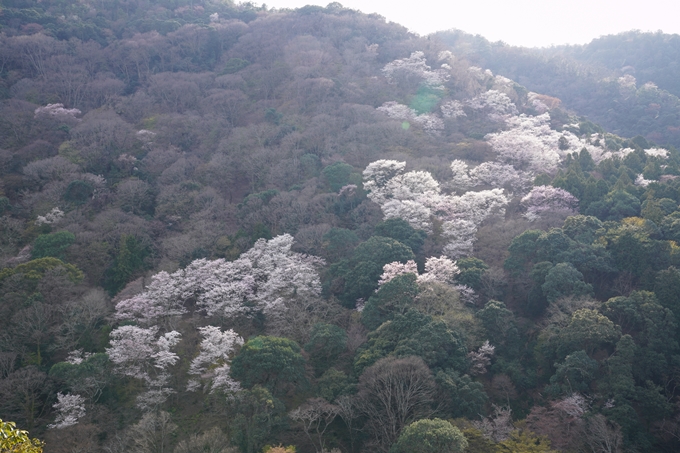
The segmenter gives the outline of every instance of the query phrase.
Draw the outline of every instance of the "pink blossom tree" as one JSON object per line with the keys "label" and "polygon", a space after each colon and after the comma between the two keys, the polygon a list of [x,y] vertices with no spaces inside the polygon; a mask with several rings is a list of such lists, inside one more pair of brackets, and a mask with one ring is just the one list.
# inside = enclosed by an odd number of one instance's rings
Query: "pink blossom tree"
{"label": "pink blossom tree", "polygon": [[189,370],[189,374],[196,377],[189,380],[187,388],[190,391],[195,391],[202,385],[212,393],[219,390],[226,393],[236,391],[240,388],[238,383],[230,377],[230,359],[237,347],[242,346],[245,341],[231,329],[223,332],[216,326],[206,326],[198,329],[203,338],[201,342],[199,355],[192,360]]}
{"label": "pink blossom tree", "polygon": [[144,410],[150,410],[163,403],[174,390],[168,387],[169,375],[168,368],[176,363],[180,357],[170,350],[179,343],[181,336],[179,332],[171,331],[161,335],[158,334],[159,327],[142,328],[135,326],[121,326],[110,332],[110,348],[106,348],[106,352],[117,374],[143,381],[146,389],[142,394],[137,397],[137,406]]}
{"label": "pink blossom tree", "polygon": [[527,210],[524,217],[532,221],[537,219],[546,212],[561,213],[565,215],[574,215],[578,213],[578,199],[565,190],[549,186],[536,186],[527,195],[522,198],[521,203]]}

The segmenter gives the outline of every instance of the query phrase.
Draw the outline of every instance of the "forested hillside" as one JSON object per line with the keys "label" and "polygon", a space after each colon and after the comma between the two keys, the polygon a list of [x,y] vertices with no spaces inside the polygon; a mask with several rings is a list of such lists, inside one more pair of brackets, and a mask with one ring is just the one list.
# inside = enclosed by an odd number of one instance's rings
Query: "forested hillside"
{"label": "forested hillside", "polygon": [[44,452],[166,453],[449,452],[672,452],[680,449],[680,245],[680,153],[667,142],[620,124],[615,133],[583,117],[579,107],[487,69],[486,56],[443,36],[418,37],[399,25],[334,4],[283,11],[212,1],[46,1],[4,1],[0,15],[0,418],[45,441]]}
{"label": "forested hillside", "polygon": [[680,64],[680,36],[658,33],[643,33],[634,31],[601,37],[584,46],[561,46],[539,49],[514,47],[501,43],[491,43],[479,36],[472,36],[456,30],[435,34],[457,54],[467,57],[476,64],[490,69],[514,80],[532,90],[561,99],[564,107],[574,110],[605,127],[609,131],[625,137],[643,136],[658,143],[680,146],[680,131],[677,126],[680,121],[680,83],[677,75]]}

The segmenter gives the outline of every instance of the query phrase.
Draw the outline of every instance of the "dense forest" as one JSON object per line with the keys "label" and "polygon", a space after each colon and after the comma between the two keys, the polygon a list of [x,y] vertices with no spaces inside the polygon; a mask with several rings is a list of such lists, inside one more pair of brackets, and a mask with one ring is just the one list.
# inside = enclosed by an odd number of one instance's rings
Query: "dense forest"
{"label": "dense forest", "polygon": [[[366,15],[334,3],[284,11],[214,0],[4,0],[0,12],[0,446],[26,443],[25,451],[135,453],[676,452],[680,447],[680,175],[678,86],[674,77],[676,37],[633,33],[599,39],[588,46],[529,52],[451,31],[421,38],[377,15]],[[647,58],[652,47],[671,62]]]}
{"label": "dense forest", "polygon": [[658,33],[643,33],[636,31],[601,37],[584,46],[561,46],[539,49],[532,49],[509,46],[501,42],[491,43],[480,36],[473,36],[457,30],[436,33],[457,55],[466,56],[476,65],[486,67],[519,83],[533,91],[559,98],[564,106],[586,116],[617,135],[631,138],[638,135],[657,142],[680,146],[680,99],[680,82],[677,75],[680,64],[680,36]]}

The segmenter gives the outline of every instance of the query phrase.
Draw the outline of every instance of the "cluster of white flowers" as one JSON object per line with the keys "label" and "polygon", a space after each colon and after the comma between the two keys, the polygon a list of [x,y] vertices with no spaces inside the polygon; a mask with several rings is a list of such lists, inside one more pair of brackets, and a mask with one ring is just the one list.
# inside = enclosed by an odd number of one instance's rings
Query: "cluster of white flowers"
{"label": "cluster of white flowers", "polygon": [[440,108],[444,117],[447,118],[453,118],[453,119],[467,116],[463,109],[464,105],[461,101],[456,100],[452,100],[446,102],[442,104]]}
{"label": "cluster of white flowers", "polygon": [[461,272],[454,261],[444,256],[442,257],[430,257],[426,259],[425,270],[423,274],[418,275],[418,270],[415,261],[410,260],[405,263],[401,263],[397,261],[383,265],[383,273],[379,282],[379,287],[390,281],[394,278],[399,275],[411,273],[416,275],[418,283],[432,282],[449,283],[453,283],[455,276]]}
{"label": "cluster of white flowers", "polygon": [[66,362],[74,365],[78,365],[87,360],[94,354],[91,353],[83,352],[82,348],[70,352],[67,357],[65,361]]}
{"label": "cluster of white flowers", "polygon": [[195,298],[197,306],[208,314],[229,317],[237,315],[250,315],[259,311],[273,315],[279,310],[285,310],[287,300],[294,298],[318,298],[322,290],[317,268],[324,264],[320,258],[300,254],[290,251],[294,241],[292,236],[285,234],[269,240],[259,239],[249,251],[243,253],[236,261],[198,259],[192,262],[185,268],[171,274],[160,272],[152,277],[151,283],[144,292],[118,303],[116,307],[116,318],[123,320],[135,320],[146,325],[154,324],[160,319],[178,316],[185,313],[184,302],[190,298]]}
{"label": "cluster of white flowers", "polygon": [[491,358],[494,354],[496,348],[487,341],[476,351],[472,351],[467,355],[471,362],[470,369],[470,374],[475,375],[482,375],[486,373],[487,369],[491,362]]}
{"label": "cluster of white flowers", "polygon": [[653,180],[649,180],[645,179],[643,175],[639,174],[636,178],[634,182],[635,185],[643,187],[647,187],[650,183],[655,182],[657,181]]}
{"label": "cluster of white flowers", "polygon": [[38,225],[47,224],[55,224],[64,217],[64,212],[60,208],[56,207],[44,216],[37,216],[35,223]]}
{"label": "cluster of white flowers", "polygon": [[426,63],[425,54],[421,51],[415,51],[407,58],[395,60],[387,64],[382,70],[383,73],[388,80],[393,81],[399,73],[416,76],[420,78],[431,87],[441,87],[443,83],[447,80],[449,76],[448,71],[444,70],[434,70]]}
{"label": "cluster of white flowers", "polygon": [[658,148],[650,148],[643,151],[649,156],[664,158],[668,158],[668,152],[666,149]]}
{"label": "cluster of white flowers", "polygon": [[389,101],[376,109],[386,114],[391,118],[412,122],[420,125],[427,133],[437,134],[444,129],[444,124],[442,119],[435,115],[430,113],[419,114],[414,110],[405,105],[393,101]]}
{"label": "cluster of white flowers", "polygon": [[179,343],[181,336],[179,332],[171,331],[161,335],[157,326],[146,328],[134,326],[121,326],[110,332],[110,348],[105,348],[110,361],[114,364],[114,371],[121,375],[141,380],[145,383],[146,391],[137,397],[137,406],[145,410],[151,409],[163,403],[174,391],[167,386],[170,378],[168,368],[176,363],[180,357],[170,350]]}
{"label": "cluster of white flowers", "polygon": [[45,117],[50,117],[62,121],[77,122],[81,120],[75,117],[82,112],[78,109],[67,109],[60,103],[56,103],[54,104],[49,104],[45,106],[39,107],[34,111],[34,118]]}
{"label": "cluster of white flowers", "polygon": [[470,188],[479,186],[496,187],[502,187],[512,191],[522,191],[530,185],[531,181],[531,175],[527,173],[516,170],[512,165],[495,162],[485,162],[472,169],[464,162],[460,160],[454,160],[450,167],[454,176],[448,183],[448,187],[458,191],[464,191]]}
{"label": "cluster of white flowers", "polygon": [[74,425],[78,423],[78,420],[85,416],[86,412],[84,404],[85,400],[81,395],[73,394],[75,395],[58,393],[57,396],[57,402],[53,406],[57,414],[54,424],[49,424],[47,428],[54,429],[63,429]]}
{"label": "cluster of white flowers", "polygon": [[578,213],[578,199],[563,189],[550,186],[535,186],[527,195],[522,198],[521,203],[527,210],[524,217],[531,221],[538,219],[544,212],[554,212],[563,213],[566,215],[574,215]]}
{"label": "cluster of white flowers", "polygon": [[468,101],[467,105],[473,109],[478,110],[485,109],[489,111],[489,118],[497,121],[504,120],[510,117],[518,114],[517,108],[508,95],[497,90],[489,90]]}
{"label": "cluster of white flowers", "polygon": [[[491,215],[497,214],[502,215],[508,200],[501,189],[484,190],[477,192],[467,192],[460,196],[442,194],[439,183],[428,172],[418,171],[403,173],[406,163],[390,160],[381,160],[369,164],[364,172],[364,188],[369,192],[368,197],[380,206],[386,218],[402,218],[415,228],[432,231],[432,217],[437,217],[442,223],[443,235],[449,243],[444,250],[446,255],[452,258],[457,258],[471,253],[478,225]],[[454,178],[465,179],[472,185],[472,181],[465,171],[456,173],[456,167],[462,167],[458,161],[453,164]]]}
{"label": "cluster of white flowers", "polygon": [[157,134],[154,132],[149,130],[143,129],[141,129],[135,134],[138,139],[146,143],[148,143],[152,142]]}
{"label": "cluster of white flowers", "polygon": [[636,89],[636,78],[629,74],[627,74],[623,76],[618,78],[618,83],[621,87],[631,89]]}
{"label": "cluster of white flowers", "polygon": [[244,343],[243,339],[231,329],[223,332],[216,326],[206,326],[198,329],[203,337],[200,347],[200,354],[190,363],[189,374],[197,377],[189,380],[187,390],[194,391],[201,387],[201,380],[212,393],[218,390],[225,392],[233,392],[239,390],[239,383],[230,377],[230,359],[236,348]]}

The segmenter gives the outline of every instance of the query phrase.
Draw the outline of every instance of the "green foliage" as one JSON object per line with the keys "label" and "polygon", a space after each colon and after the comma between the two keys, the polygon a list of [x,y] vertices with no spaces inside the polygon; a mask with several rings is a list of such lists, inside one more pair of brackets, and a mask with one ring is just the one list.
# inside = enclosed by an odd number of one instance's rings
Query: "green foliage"
{"label": "green foliage", "polygon": [[360,241],[359,237],[353,231],[343,228],[332,227],[330,231],[323,236],[323,244],[326,255],[331,262],[335,262],[341,259],[346,258],[351,254],[354,248]]}
{"label": "green foliage", "polygon": [[467,440],[460,430],[447,421],[436,418],[431,420],[427,419],[419,420],[404,428],[397,441],[390,450],[390,453],[460,453],[464,452],[467,446]]}
{"label": "green foliage", "polygon": [[592,285],[586,284],[583,280],[583,274],[576,269],[571,263],[559,263],[550,269],[547,274],[541,288],[549,304],[555,302],[558,298],[568,296],[583,296],[592,294]]}
{"label": "green foliage", "polygon": [[363,324],[370,330],[375,330],[386,321],[393,319],[394,316],[403,314],[412,307],[419,292],[419,288],[416,279],[416,275],[410,273],[397,276],[381,286],[377,293],[376,293],[368,299],[361,314]]}
{"label": "green foliage", "polygon": [[555,397],[562,395],[569,395],[575,392],[586,393],[589,389],[590,384],[596,376],[599,366],[596,360],[590,358],[585,351],[581,350],[568,355],[565,357],[564,361],[555,364],[556,372],[550,379],[550,384],[548,391]]}
{"label": "green foliage", "polygon": [[495,346],[498,352],[509,354],[512,358],[518,351],[520,338],[514,314],[508,310],[503,302],[491,300],[485,304],[484,308],[478,311],[476,315],[481,321],[486,333],[487,337],[491,344]]}
{"label": "green foliage", "polygon": [[633,195],[623,190],[618,189],[608,193],[602,201],[598,201],[593,203],[586,209],[585,214],[595,216],[602,220],[620,220],[626,217],[638,216],[640,213],[641,204],[639,199]]}
{"label": "green foliage", "polygon": [[370,334],[367,342],[357,351],[354,362],[355,374],[360,375],[363,370],[380,359],[392,355],[399,357],[404,357],[412,355],[421,357],[431,369],[450,368],[457,370],[466,370],[468,365],[467,350],[464,340],[459,333],[448,328],[445,323],[411,309],[403,315],[397,315],[390,321],[384,323],[375,331]]}
{"label": "green foliage", "polygon": [[235,415],[230,426],[233,442],[240,448],[243,453],[252,453],[259,452],[278,430],[285,426],[285,408],[282,402],[273,396],[267,389],[256,384],[253,388],[239,392],[233,399],[229,401],[232,411]]}
{"label": "green foliage", "polygon": [[396,261],[404,263],[415,258],[411,248],[391,238],[375,236],[358,245],[355,249],[351,257],[332,265],[329,272],[331,293],[336,294],[346,307],[354,307],[357,299],[368,299],[377,287],[379,279],[382,274],[384,265]]}
{"label": "green foliage", "polygon": [[562,228],[563,232],[572,239],[578,242],[586,244],[592,244],[595,240],[597,236],[597,232],[603,227],[603,223],[595,217],[579,215],[569,217],[566,219]]}
{"label": "green foliage", "polygon": [[33,259],[48,257],[53,257],[63,259],[63,253],[75,240],[75,235],[68,231],[61,231],[61,232],[46,234],[38,236],[35,241],[31,251],[31,255]]}
{"label": "green foliage", "polygon": [[108,356],[103,353],[95,353],[78,364],[74,364],[67,362],[60,362],[52,366],[49,371],[50,377],[64,382],[66,386],[72,393],[86,395],[95,403],[103,392],[104,388],[111,379],[109,365]]}
{"label": "green foliage", "polygon": [[341,188],[349,183],[350,177],[354,167],[343,162],[336,162],[327,166],[321,172],[328,184],[332,192],[338,192]]}
{"label": "green foliage", "polygon": [[258,385],[265,387],[275,394],[283,391],[289,386],[299,387],[307,384],[307,379],[305,373],[305,360],[297,343],[289,339],[269,336],[258,336],[247,341],[239,353],[232,361],[231,372],[232,376],[246,388],[250,388]]}
{"label": "green foliage", "polygon": [[654,285],[654,292],[660,304],[664,307],[669,309],[674,313],[676,320],[680,321],[680,270],[672,266],[664,270],[658,272]]}
{"label": "green foliage", "polygon": [[374,235],[379,236],[388,237],[396,240],[410,247],[414,254],[418,253],[423,245],[428,233],[422,230],[417,230],[410,226],[410,224],[401,218],[390,218],[376,225],[374,229]]}
{"label": "green foliage", "polygon": [[456,261],[457,266],[459,267],[460,271],[456,278],[457,282],[472,288],[477,291],[481,289],[482,281],[482,277],[484,273],[489,267],[480,259],[472,257],[465,257],[467,258],[462,258]]}
{"label": "green foliage", "polygon": [[318,373],[327,369],[337,357],[340,354],[345,351],[347,343],[347,334],[345,330],[338,326],[324,323],[317,323],[312,328],[309,341],[304,345],[304,349],[308,352],[311,361]]}
{"label": "green foliage", "polygon": [[530,263],[536,261],[537,247],[536,242],[543,232],[539,230],[526,230],[518,236],[513,239],[508,250],[510,254],[504,263],[505,269],[509,271],[511,275],[518,276],[527,271],[530,267]]}
{"label": "green foliage", "polygon": [[36,438],[31,439],[29,436],[27,431],[16,429],[16,424],[13,422],[6,422],[0,419],[0,451],[4,453],[42,453],[43,451],[44,443]]}
{"label": "green foliage", "polygon": [[104,287],[113,295],[122,289],[130,280],[133,275],[144,266],[144,260],[149,252],[133,235],[121,235],[118,250],[113,264],[108,273]]}
{"label": "green foliage", "polygon": [[87,203],[87,201],[91,199],[94,193],[94,188],[90,182],[78,180],[74,180],[68,185],[64,194],[64,200],[75,205],[81,205]]}
{"label": "green foliage", "polygon": [[560,331],[555,341],[557,341],[556,348],[558,357],[565,357],[574,351],[583,350],[590,356],[598,349],[612,346],[618,341],[621,336],[621,329],[605,316],[593,310],[587,309],[581,309],[574,312],[568,325]]}
{"label": "green foliage", "polygon": [[5,279],[13,275],[20,276],[25,283],[31,287],[34,287],[47,271],[60,267],[64,269],[69,280],[75,283],[80,282],[83,278],[83,273],[76,267],[70,264],[65,263],[56,258],[50,257],[36,259],[19,265],[13,268],[5,268],[0,271],[0,282]]}
{"label": "green foliage", "polygon": [[497,446],[497,453],[557,453],[557,451],[550,449],[550,441],[546,438],[537,436],[529,430],[515,430],[510,434],[510,438],[501,442]]}
{"label": "green foliage", "polygon": [[350,392],[353,388],[346,373],[334,368],[330,368],[324,372],[322,376],[317,379],[317,387],[316,394],[320,397],[332,403],[337,397]]}
{"label": "green foliage", "polygon": [[477,418],[479,414],[483,413],[488,399],[482,383],[475,381],[467,374],[462,375],[458,372],[451,369],[437,371],[435,378],[438,388],[438,392],[442,397],[443,411],[451,417],[465,417],[469,419],[473,419]]}

